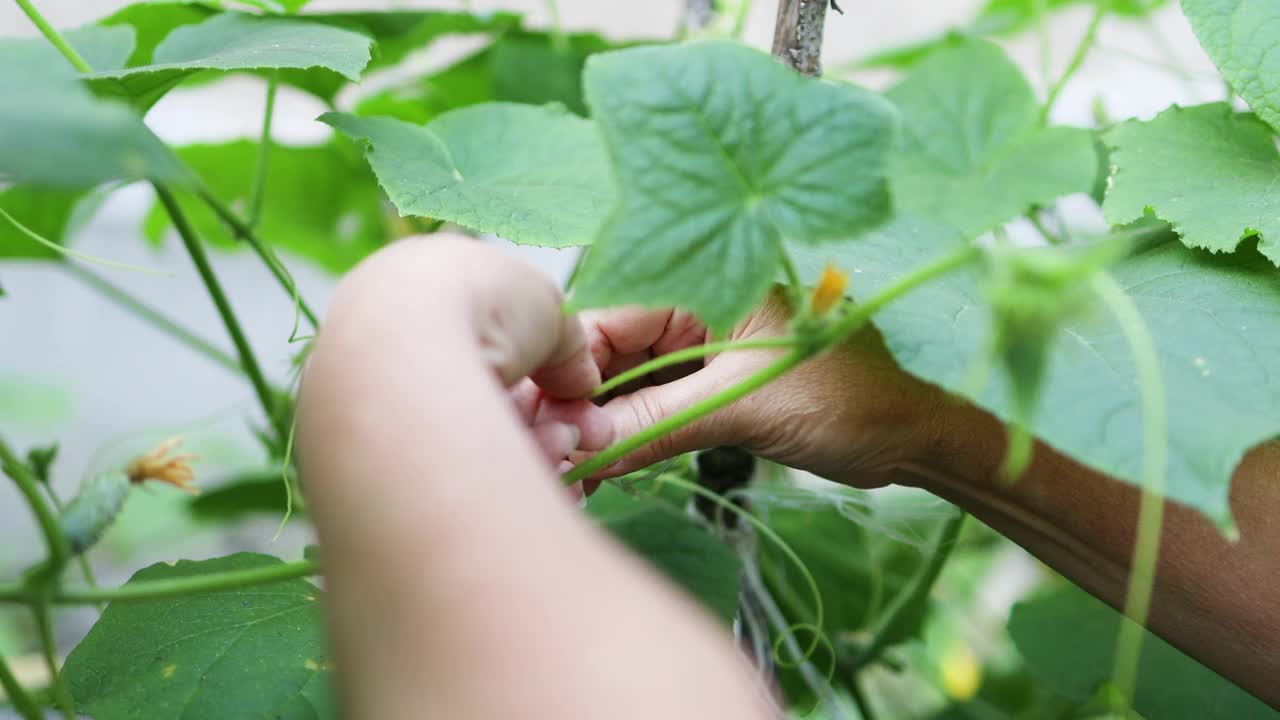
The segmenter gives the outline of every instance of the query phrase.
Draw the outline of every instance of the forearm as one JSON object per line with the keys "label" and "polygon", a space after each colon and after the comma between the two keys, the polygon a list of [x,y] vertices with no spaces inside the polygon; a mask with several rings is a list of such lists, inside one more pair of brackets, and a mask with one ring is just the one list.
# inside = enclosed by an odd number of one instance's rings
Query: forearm
{"label": "forearm", "polygon": [[[689,602],[585,521],[529,438],[491,365],[493,351],[471,311],[479,277],[454,267],[442,273],[402,253],[396,262],[383,263],[341,291],[311,358],[299,406],[299,456],[322,544],[335,644],[349,715],[364,718],[434,716],[455,718],[526,717],[765,717],[749,673],[722,631]],[[449,273],[473,280],[450,286]]]}
{"label": "forearm", "polygon": [[[1280,596],[1280,525],[1275,519],[1280,510],[1280,445],[1261,446],[1247,455],[1235,474],[1231,496],[1233,513],[1241,534],[1238,542],[1229,542],[1210,522],[1188,508],[1170,503],[1166,508],[1149,627],[1164,638],[1273,705],[1280,703],[1280,605],[1273,600]],[[1135,535],[1140,494],[1137,489],[1090,470],[1039,443],[1033,463],[1019,482],[1007,490],[999,484],[997,470],[1004,448],[1003,428],[990,416],[971,407],[956,408],[931,456],[909,468],[913,483],[957,503],[1117,609],[1123,605]]]}

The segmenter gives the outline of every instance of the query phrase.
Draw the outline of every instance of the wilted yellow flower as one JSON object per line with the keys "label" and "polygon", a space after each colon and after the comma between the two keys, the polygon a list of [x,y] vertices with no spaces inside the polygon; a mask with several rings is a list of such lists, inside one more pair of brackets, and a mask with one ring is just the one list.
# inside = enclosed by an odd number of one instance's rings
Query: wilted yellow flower
{"label": "wilted yellow flower", "polygon": [[189,463],[198,457],[191,453],[169,456],[170,452],[183,443],[183,437],[177,436],[166,440],[150,451],[136,458],[126,466],[125,472],[131,482],[136,484],[149,480],[154,480],[172,485],[193,494],[197,494],[199,490],[193,485],[194,471]]}

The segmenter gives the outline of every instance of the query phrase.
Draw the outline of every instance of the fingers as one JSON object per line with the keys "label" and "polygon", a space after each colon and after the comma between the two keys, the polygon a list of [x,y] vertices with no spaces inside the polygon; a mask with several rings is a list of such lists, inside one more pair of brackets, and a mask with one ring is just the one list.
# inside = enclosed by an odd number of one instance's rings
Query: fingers
{"label": "fingers", "polygon": [[[642,388],[632,393],[615,398],[603,406],[616,439],[628,437],[699,402],[735,382],[735,375],[721,366],[713,365],[687,376],[665,384]],[[738,427],[736,410],[731,406],[700,419],[637,450],[605,469],[596,477],[612,477],[628,473],[679,454],[737,442],[744,435]],[[582,453],[571,456],[572,460],[580,461],[589,455]]]}
{"label": "fingers", "polygon": [[565,399],[584,398],[601,383],[601,372],[589,349],[587,333],[577,316],[560,314],[556,343],[550,355],[530,377],[545,392],[552,397]]}
{"label": "fingers", "polygon": [[[585,312],[581,318],[586,326],[591,355],[606,378],[619,374],[654,357],[703,343],[706,338],[706,327],[689,313],[678,310],[653,310],[631,307]],[[653,378],[656,382],[667,382],[687,374],[701,366],[699,362],[690,367],[666,369]]]}

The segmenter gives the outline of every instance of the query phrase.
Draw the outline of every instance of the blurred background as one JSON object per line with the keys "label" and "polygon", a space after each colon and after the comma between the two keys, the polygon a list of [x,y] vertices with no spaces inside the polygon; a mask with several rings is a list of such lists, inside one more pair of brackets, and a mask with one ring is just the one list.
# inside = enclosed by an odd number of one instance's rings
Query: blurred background
{"label": "blurred background", "polygon": [[[65,498],[89,475],[116,466],[167,437],[181,433],[200,458],[196,466],[200,484],[207,489],[248,474],[273,472],[250,427],[261,420],[251,389],[243,379],[174,342],[91,291],[54,263],[0,262],[0,282],[10,295],[0,302],[0,427],[11,444],[22,449],[56,440],[62,443],[53,482]],[[1112,17],[1102,27],[1097,47],[1058,101],[1055,121],[1092,126],[1097,118],[1150,117],[1173,101],[1189,105],[1223,98],[1224,88],[1173,1],[1151,19],[1136,23]],[[295,523],[273,543],[278,518],[266,515],[225,527],[186,512],[187,496],[165,488],[133,492],[125,513],[93,556],[101,582],[120,583],[137,567],[162,559],[211,556],[249,547],[293,558],[310,539],[305,524]],[[224,330],[186,255],[171,236],[159,248],[142,240],[142,224],[153,199],[149,188],[140,183],[113,194],[73,239],[76,249],[128,263],[168,270],[171,278],[100,269],[94,270],[229,351]],[[894,80],[891,72],[850,70],[855,61],[883,50],[929,39],[974,17],[984,0],[843,0],[845,15],[829,15],[825,49],[826,74],[881,88]],[[146,118],[161,137],[175,145],[257,137],[264,100],[262,79],[237,75],[213,84],[172,91]],[[298,346],[289,344],[293,310],[256,257],[244,252],[217,252],[215,265],[270,378],[287,385]],[[670,38],[680,22],[683,0],[558,0],[559,23],[567,31],[597,31],[611,39]],[[1072,6],[1056,13],[1047,30],[1032,29],[1000,41],[1040,91],[1061,71],[1090,18],[1089,6]],[[0,576],[9,577],[41,555],[43,549],[27,509],[9,483],[0,483]],[[370,8],[508,10],[525,14],[525,27],[544,28],[552,22],[545,0],[476,0],[472,2],[389,2],[385,0],[314,0],[307,11]],[[338,107],[350,107],[359,96],[393,84],[398,77],[445,66],[484,45],[481,37],[445,36],[392,73],[378,73],[338,97]],[[326,109],[320,101],[282,85],[275,110],[275,138],[282,144],[324,143],[332,130],[312,120]],[[124,7],[123,0],[45,0],[38,4],[57,28],[74,28]],[[1012,548],[985,603],[1005,607],[1037,571],[1033,562]],[[308,260],[283,253],[304,294],[318,311],[324,311],[337,277]],[[754,2],[745,27],[745,41],[767,50],[773,33],[775,2]],[[562,282],[575,258],[575,252],[519,248],[502,243]],[[0,36],[37,35],[15,5],[0,1]],[[0,648],[25,645],[23,623],[0,614]],[[1098,224],[1088,203],[1066,201],[1063,210],[1075,224]],[[61,622],[62,642],[69,647],[93,619],[88,610],[82,619]]]}

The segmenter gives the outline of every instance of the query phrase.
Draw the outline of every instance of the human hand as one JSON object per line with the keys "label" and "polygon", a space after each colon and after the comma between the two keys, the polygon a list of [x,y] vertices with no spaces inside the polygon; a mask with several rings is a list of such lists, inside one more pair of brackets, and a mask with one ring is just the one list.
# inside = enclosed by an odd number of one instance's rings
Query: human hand
{"label": "human hand", "polygon": [[[330,622],[347,716],[366,718],[419,717],[772,718],[772,710],[724,629],[654,571],[608,537],[573,506],[545,459],[559,460],[570,448],[603,447],[614,435],[606,412],[583,398],[601,382],[582,325],[560,311],[560,293],[535,269],[472,241],[442,235],[386,247],[344,278],[311,354],[299,396],[297,435],[300,466],[322,547]],[[494,677],[503,678],[502,692],[494,692]]]}
{"label": "human hand", "polygon": [[[681,453],[722,445],[739,446],[759,456],[839,482],[866,488],[899,481],[904,466],[913,464],[931,451],[939,430],[945,395],[939,390],[913,378],[896,366],[875,330],[869,328],[741,400],[623,458],[596,477],[618,476]],[[771,362],[781,350],[744,350],[723,353],[695,363],[668,368],[619,390],[605,407],[617,441],[739,381]],[[625,308],[584,313],[591,353],[606,380],[650,359],[708,342],[706,327],[684,311]],[[728,338],[736,341],[785,335],[790,313],[785,297],[776,292]],[[591,453],[578,452],[572,458],[580,461]]]}

